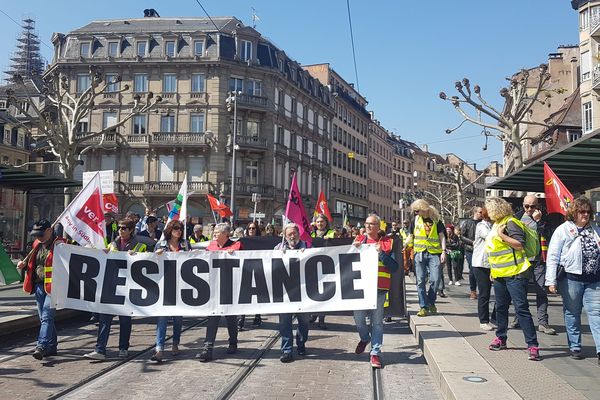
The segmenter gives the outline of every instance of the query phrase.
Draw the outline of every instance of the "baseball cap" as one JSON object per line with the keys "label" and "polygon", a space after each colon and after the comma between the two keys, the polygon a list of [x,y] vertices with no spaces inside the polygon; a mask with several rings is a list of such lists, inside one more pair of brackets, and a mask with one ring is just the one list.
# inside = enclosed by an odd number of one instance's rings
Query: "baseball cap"
{"label": "baseball cap", "polygon": [[33,224],[32,230],[30,234],[33,236],[43,236],[44,233],[46,229],[51,228],[52,224],[48,220],[44,219],[40,219],[40,220]]}
{"label": "baseball cap", "polygon": [[153,216],[148,216],[146,220],[147,225],[148,224],[153,223],[158,221],[157,217]]}

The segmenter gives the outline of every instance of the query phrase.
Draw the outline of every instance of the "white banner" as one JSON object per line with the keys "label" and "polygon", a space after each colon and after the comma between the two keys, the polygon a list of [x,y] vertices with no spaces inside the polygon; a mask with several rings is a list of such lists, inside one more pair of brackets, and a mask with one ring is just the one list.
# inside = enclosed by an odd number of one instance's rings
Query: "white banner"
{"label": "white banner", "polygon": [[152,253],[139,253],[133,256],[125,252],[110,252],[58,243],[54,252],[52,298],[53,306],[116,315],[149,316],[196,316],[270,314],[304,312],[316,313],[320,312],[371,309],[376,308],[378,253],[372,245],[363,245],[358,249],[351,245],[300,250],[259,250],[237,251],[233,253],[198,251],[156,254]]}

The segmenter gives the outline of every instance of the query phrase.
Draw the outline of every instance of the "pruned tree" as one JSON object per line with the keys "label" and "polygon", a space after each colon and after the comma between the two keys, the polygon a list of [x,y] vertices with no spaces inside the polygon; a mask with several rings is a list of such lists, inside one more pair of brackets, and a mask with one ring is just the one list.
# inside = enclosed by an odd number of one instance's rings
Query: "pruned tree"
{"label": "pruned tree", "polygon": [[[152,91],[148,93],[146,102],[142,102],[140,95],[135,97],[130,109],[120,119],[96,132],[78,132],[78,125],[86,119],[95,108],[98,97],[108,93],[114,94],[129,91],[129,84],[117,90],[110,86],[121,82],[120,75],[110,82],[104,82],[101,69],[90,65],[89,72],[89,87],[75,95],[71,89],[69,77],[58,68],[46,74],[41,83],[32,82],[36,93],[31,93],[21,76],[14,76],[14,82],[21,86],[18,94],[13,90],[6,90],[9,103],[22,115],[31,123],[21,123],[34,142],[40,143],[55,156],[61,173],[66,179],[73,179],[76,166],[80,163],[80,155],[92,148],[105,147],[106,134],[114,134],[121,139],[121,144],[127,143],[124,137],[117,132],[117,128],[123,125],[136,114],[147,112],[162,100],[160,96],[154,97]],[[86,142],[91,143],[81,151],[78,151]]]}
{"label": "pruned tree", "polygon": [[[466,121],[483,127],[483,132],[486,142],[483,149],[486,150],[488,137],[494,137],[503,142],[507,146],[511,147],[514,152],[515,168],[524,166],[523,153],[523,142],[534,139],[527,136],[527,129],[522,129],[522,125],[532,125],[550,128],[551,124],[540,121],[530,121],[530,114],[535,103],[546,104],[551,96],[552,91],[560,92],[561,89],[555,90],[546,90],[546,85],[550,79],[547,64],[541,64],[537,69],[538,83],[530,86],[530,70],[523,69],[511,78],[507,78],[509,85],[500,90],[500,95],[504,100],[504,106],[501,112],[481,96],[481,86],[475,85],[471,91],[471,85],[468,78],[455,82],[455,87],[460,95],[448,97],[445,92],[440,92],[439,97],[443,100],[451,102],[459,114],[463,117],[463,121],[455,128],[447,129],[445,133],[449,134],[460,128]],[[463,105],[471,106],[475,111],[476,115],[469,114]]]}

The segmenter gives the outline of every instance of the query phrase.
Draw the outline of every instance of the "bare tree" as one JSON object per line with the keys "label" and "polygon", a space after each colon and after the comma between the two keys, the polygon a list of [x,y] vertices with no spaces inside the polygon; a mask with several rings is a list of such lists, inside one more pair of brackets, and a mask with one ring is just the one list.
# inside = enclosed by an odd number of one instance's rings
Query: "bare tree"
{"label": "bare tree", "polygon": [[[522,125],[534,125],[548,128],[552,125],[537,121],[533,121],[529,119],[532,106],[537,102],[545,104],[551,96],[551,91],[544,88],[550,79],[547,64],[542,64],[537,68],[538,76],[538,82],[534,87],[530,87],[530,70],[523,69],[517,74],[507,79],[509,83],[508,87],[502,88],[499,93],[504,99],[504,107],[500,112],[482,97],[480,87],[475,85],[472,92],[469,79],[465,78],[455,83],[455,87],[460,95],[449,97],[444,92],[440,92],[439,97],[443,100],[450,101],[459,114],[463,117],[463,121],[455,128],[445,130],[448,135],[463,125],[467,121],[483,127],[483,133],[486,139],[484,150],[486,150],[488,137],[494,137],[503,142],[515,152],[515,167],[519,168],[524,165],[523,154],[523,142],[534,139],[527,136],[527,129],[522,129]],[[470,114],[463,108],[463,104],[471,106],[475,110],[476,116]]]}

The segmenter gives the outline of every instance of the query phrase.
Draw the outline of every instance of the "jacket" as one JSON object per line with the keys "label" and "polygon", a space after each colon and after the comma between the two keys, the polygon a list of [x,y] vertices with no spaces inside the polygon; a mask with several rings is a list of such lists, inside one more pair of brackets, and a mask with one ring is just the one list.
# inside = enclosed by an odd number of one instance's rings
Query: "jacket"
{"label": "jacket", "polygon": [[432,254],[442,254],[442,246],[437,228],[437,221],[433,221],[429,234],[427,235],[422,216],[417,216],[415,221],[414,236],[413,244],[415,252],[422,252],[426,251]]}
{"label": "jacket", "polygon": [[469,219],[464,221],[461,225],[461,234],[460,238],[464,244],[464,250],[468,252],[474,252],[474,243],[477,225],[480,221],[472,219]]}
{"label": "jacket", "polygon": [[485,268],[489,269],[490,266],[487,260],[487,256],[485,253],[486,239],[491,230],[492,225],[489,221],[482,220],[477,224],[475,234],[473,254],[472,261],[472,266],[475,267]]}
{"label": "jacket", "polygon": [[[384,235],[378,242],[381,247],[381,253],[379,254],[378,265],[378,289],[388,291],[391,286],[391,273],[396,271],[398,268],[398,264],[394,258],[393,249],[393,239]],[[378,243],[375,241],[369,241],[367,235],[360,235],[356,237],[355,242],[366,243]]]}
{"label": "jacket", "polygon": [[[582,275],[582,250],[577,227],[573,221],[566,221],[555,230],[549,244],[546,265],[545,286],[555,286],[557,282],[556,276],[558,266],[563,265],[565,272],[578,275]],[[600,247],[600,228],[593,224],[589,224],[593,230],[596,239]]]}
{"label": "jacket", "polygon": [[[43,245],[40,241],[36,239],[33,244],[33,250],[29,258],[26,269],[23,285],[23,289],[26,293],[33,294],[35,285],[34,278],[34,272],[36,268],[36,257],[40,247]],[[44,289],[47,294],[51,294],[52,278],[52,265],[54,248],[57,243],[63,243],[67,240],[61,237],[55,237],[50,247],[48,255],[45,261],[43,281],[44,285]]]}

